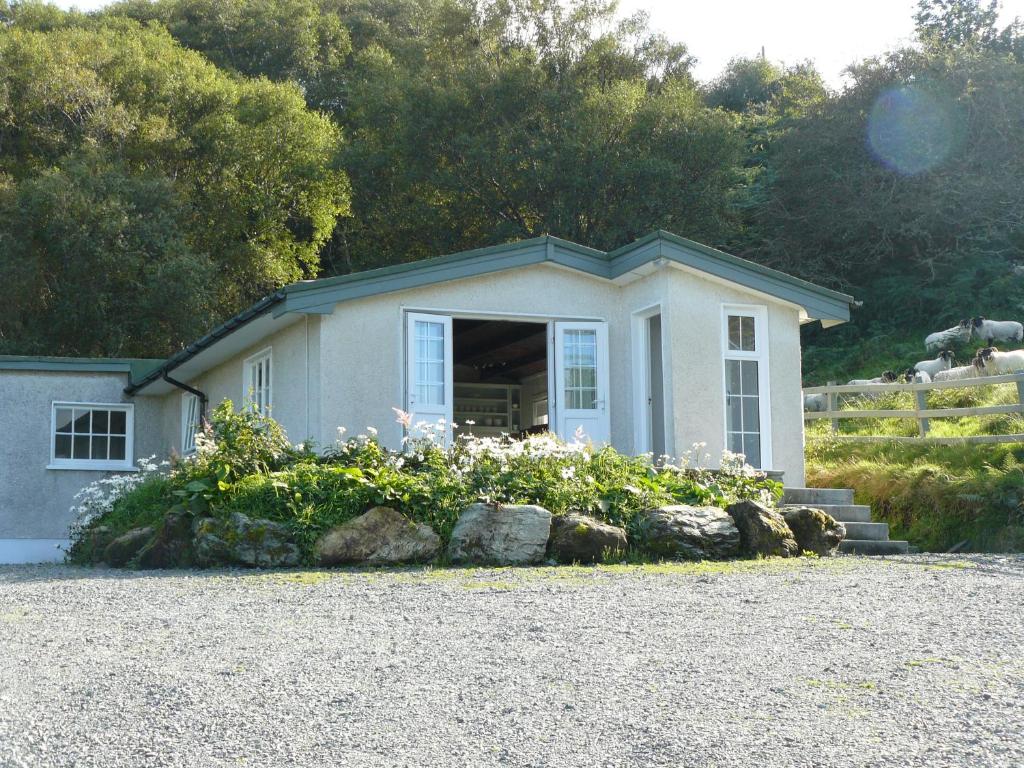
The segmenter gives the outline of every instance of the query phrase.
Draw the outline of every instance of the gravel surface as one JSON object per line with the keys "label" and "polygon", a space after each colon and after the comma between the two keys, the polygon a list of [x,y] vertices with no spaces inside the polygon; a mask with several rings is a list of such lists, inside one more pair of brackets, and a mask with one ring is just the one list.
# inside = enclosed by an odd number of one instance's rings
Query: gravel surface
{"label": "gravel surface", "polygon": [[849,766],[1022,766],[1024,760],[1024,557],[915,557],[777,561],[734,564],[600,568],[354,572],[189,572],[129,573],[54,566],[0,567],[0,766]]}

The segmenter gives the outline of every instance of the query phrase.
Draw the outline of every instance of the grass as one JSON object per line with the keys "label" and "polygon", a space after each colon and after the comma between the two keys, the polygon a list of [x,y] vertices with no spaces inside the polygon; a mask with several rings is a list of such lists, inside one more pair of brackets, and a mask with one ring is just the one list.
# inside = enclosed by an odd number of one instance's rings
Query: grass
{"label": "grass", "polygon": [[533,583],[554,583],[560,585],[579,585],[603,577],[640,576],[657,578],[670,577],[694,577],[797,573],[806,569],[848,569],[856,566],[856,560],[800,557],[796,558],[763,558],[751,560],[704,561],[670,561],[636,564],[631,563],[563,566],[503,567],[474,566],[470,567],[419,566],[271,572],[243,575],[241,579],[290,586],[315,587],[337,579],[343,584],[384,579],[390,583],[411,584],[446,582],[463,590],[511,590],[528,586]]}
{"label": "grass", "polygon": [[850,444],[832,438],[809,439],[807,450],[807,484],[819,487],[843,487],[855,489],[855,501],[871,506],[873,519],[889,523],[891,538],[905,539],[927,551],[945,551],[966,540],[968,551],[995,552],[1024,552],[1024,444],[941,445],[917,443]]}

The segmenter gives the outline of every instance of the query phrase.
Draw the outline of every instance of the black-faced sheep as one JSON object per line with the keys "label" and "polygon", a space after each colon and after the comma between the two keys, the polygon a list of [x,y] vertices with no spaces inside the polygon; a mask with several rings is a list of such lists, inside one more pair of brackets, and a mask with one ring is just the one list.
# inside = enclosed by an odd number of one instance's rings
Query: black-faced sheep
{"label": "black-faced sheep", "polygon": [[948,350],[943,350],[935,359],[922,361],[915,363],[912,370],[927,373],[931,379],[940,371],[947,370],[953,366],[953,353]]}
{"label": "black-faced sheep", "polygon": [[885,371],[881,376],[871,379],[855,379],[847,382],[848,385],[881,384],[897,382],[897,374],[892,371]]}
{"label": "black-faced sheep", "polygon": [[983,368],[985,375],[999,375],[1016,373],[1024,370],[1024,350],[1018,350],[1003,352],[994,347],[987,347],[979,350],[975,358],[975,364]]}
{"label": "black-faced sheep", "polygon": [[946,349],[957,344],[965,344],[970,340],[973,328],[972,322],[967,319],[959,321],[958,325],[946,330],[930,334],[926,337],[925,342],[926,349],[933,351],[941,349]]}
{"label": "black-faced sheep", "polygon": [[988,320],[983,317],[974,317],[972,321],[973,333],[991,347],[993,342],[1001,342],[1020,341],[1024,340],[1024,325],[1016,321],[1000,321]]}
{"label": "black-faced sheep", "polygon": [[903,375],[903,380],[907,383],[927,383],[932,381],[931,375],[926,371],[915,370],[915,368],[908,368]]}

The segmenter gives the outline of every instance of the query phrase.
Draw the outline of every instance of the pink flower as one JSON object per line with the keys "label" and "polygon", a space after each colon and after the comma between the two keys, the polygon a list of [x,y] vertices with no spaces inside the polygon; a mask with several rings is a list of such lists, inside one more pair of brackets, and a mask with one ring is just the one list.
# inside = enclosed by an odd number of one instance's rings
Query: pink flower
{"label": "pink flower", "polygon": [[392,409],[396,415],[396,422],[402,425],[407,430],[412,424],[413,413],[408,413],[398,408],[393,407]]}

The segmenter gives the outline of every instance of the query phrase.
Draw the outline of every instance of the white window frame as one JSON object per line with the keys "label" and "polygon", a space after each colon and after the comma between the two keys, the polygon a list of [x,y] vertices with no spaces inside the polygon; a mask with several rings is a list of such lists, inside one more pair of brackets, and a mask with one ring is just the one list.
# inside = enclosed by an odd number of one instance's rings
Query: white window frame
{"label": "white window frame", "polygon": [[273,384],[276,366],[273,361],[272,347],[267,347],[245,359],[243,366],[243,404],[247,407],[254,405],[252,394],[255,388],[253,384],[253,368],[258,363],[269,361],[270,373],[266,387],[266,400],[262,409],[257,409],[264,417],[270,416],[273,408]]}
{"label": "white window frame", "polygon": [[[88,402],[53,401],[51,405],[50,446],[50,459],[46,469],[59,470],[126,471],[136,471],[134,464],[134,403],[110,403]],[[126,415],[125,460],[103,460],[56,458],[56,438],[57,420],[56,413],[59,408],[72,408],[115,411],[123,411]]]}
{"label": "white window frame", "polygon": [[[768,309],[766,305],[723,304],[721,311],[722,387],[721,401],[723,408],[723,445],[726,450],[729,446],[728,425],[728,410],[726,406],[727,378],[727,360],[753,360],[758,363],[759,423],[761,442],[761,470],[769,471],[773,468],[770,370]],[[755,351],[751,352],[729,349],[728,328],[728,320],[730,316],[753,317],[755,330]]]}
{"label": "white window frame", "polygon": [[[195,437],[200,427],[200,412],[201,404],[198,396],[190,392],[182,392],[181,413],[181,449],[184,456],[190,455],[196,451]],[[188,440],[191,435],[191,441]]]}

